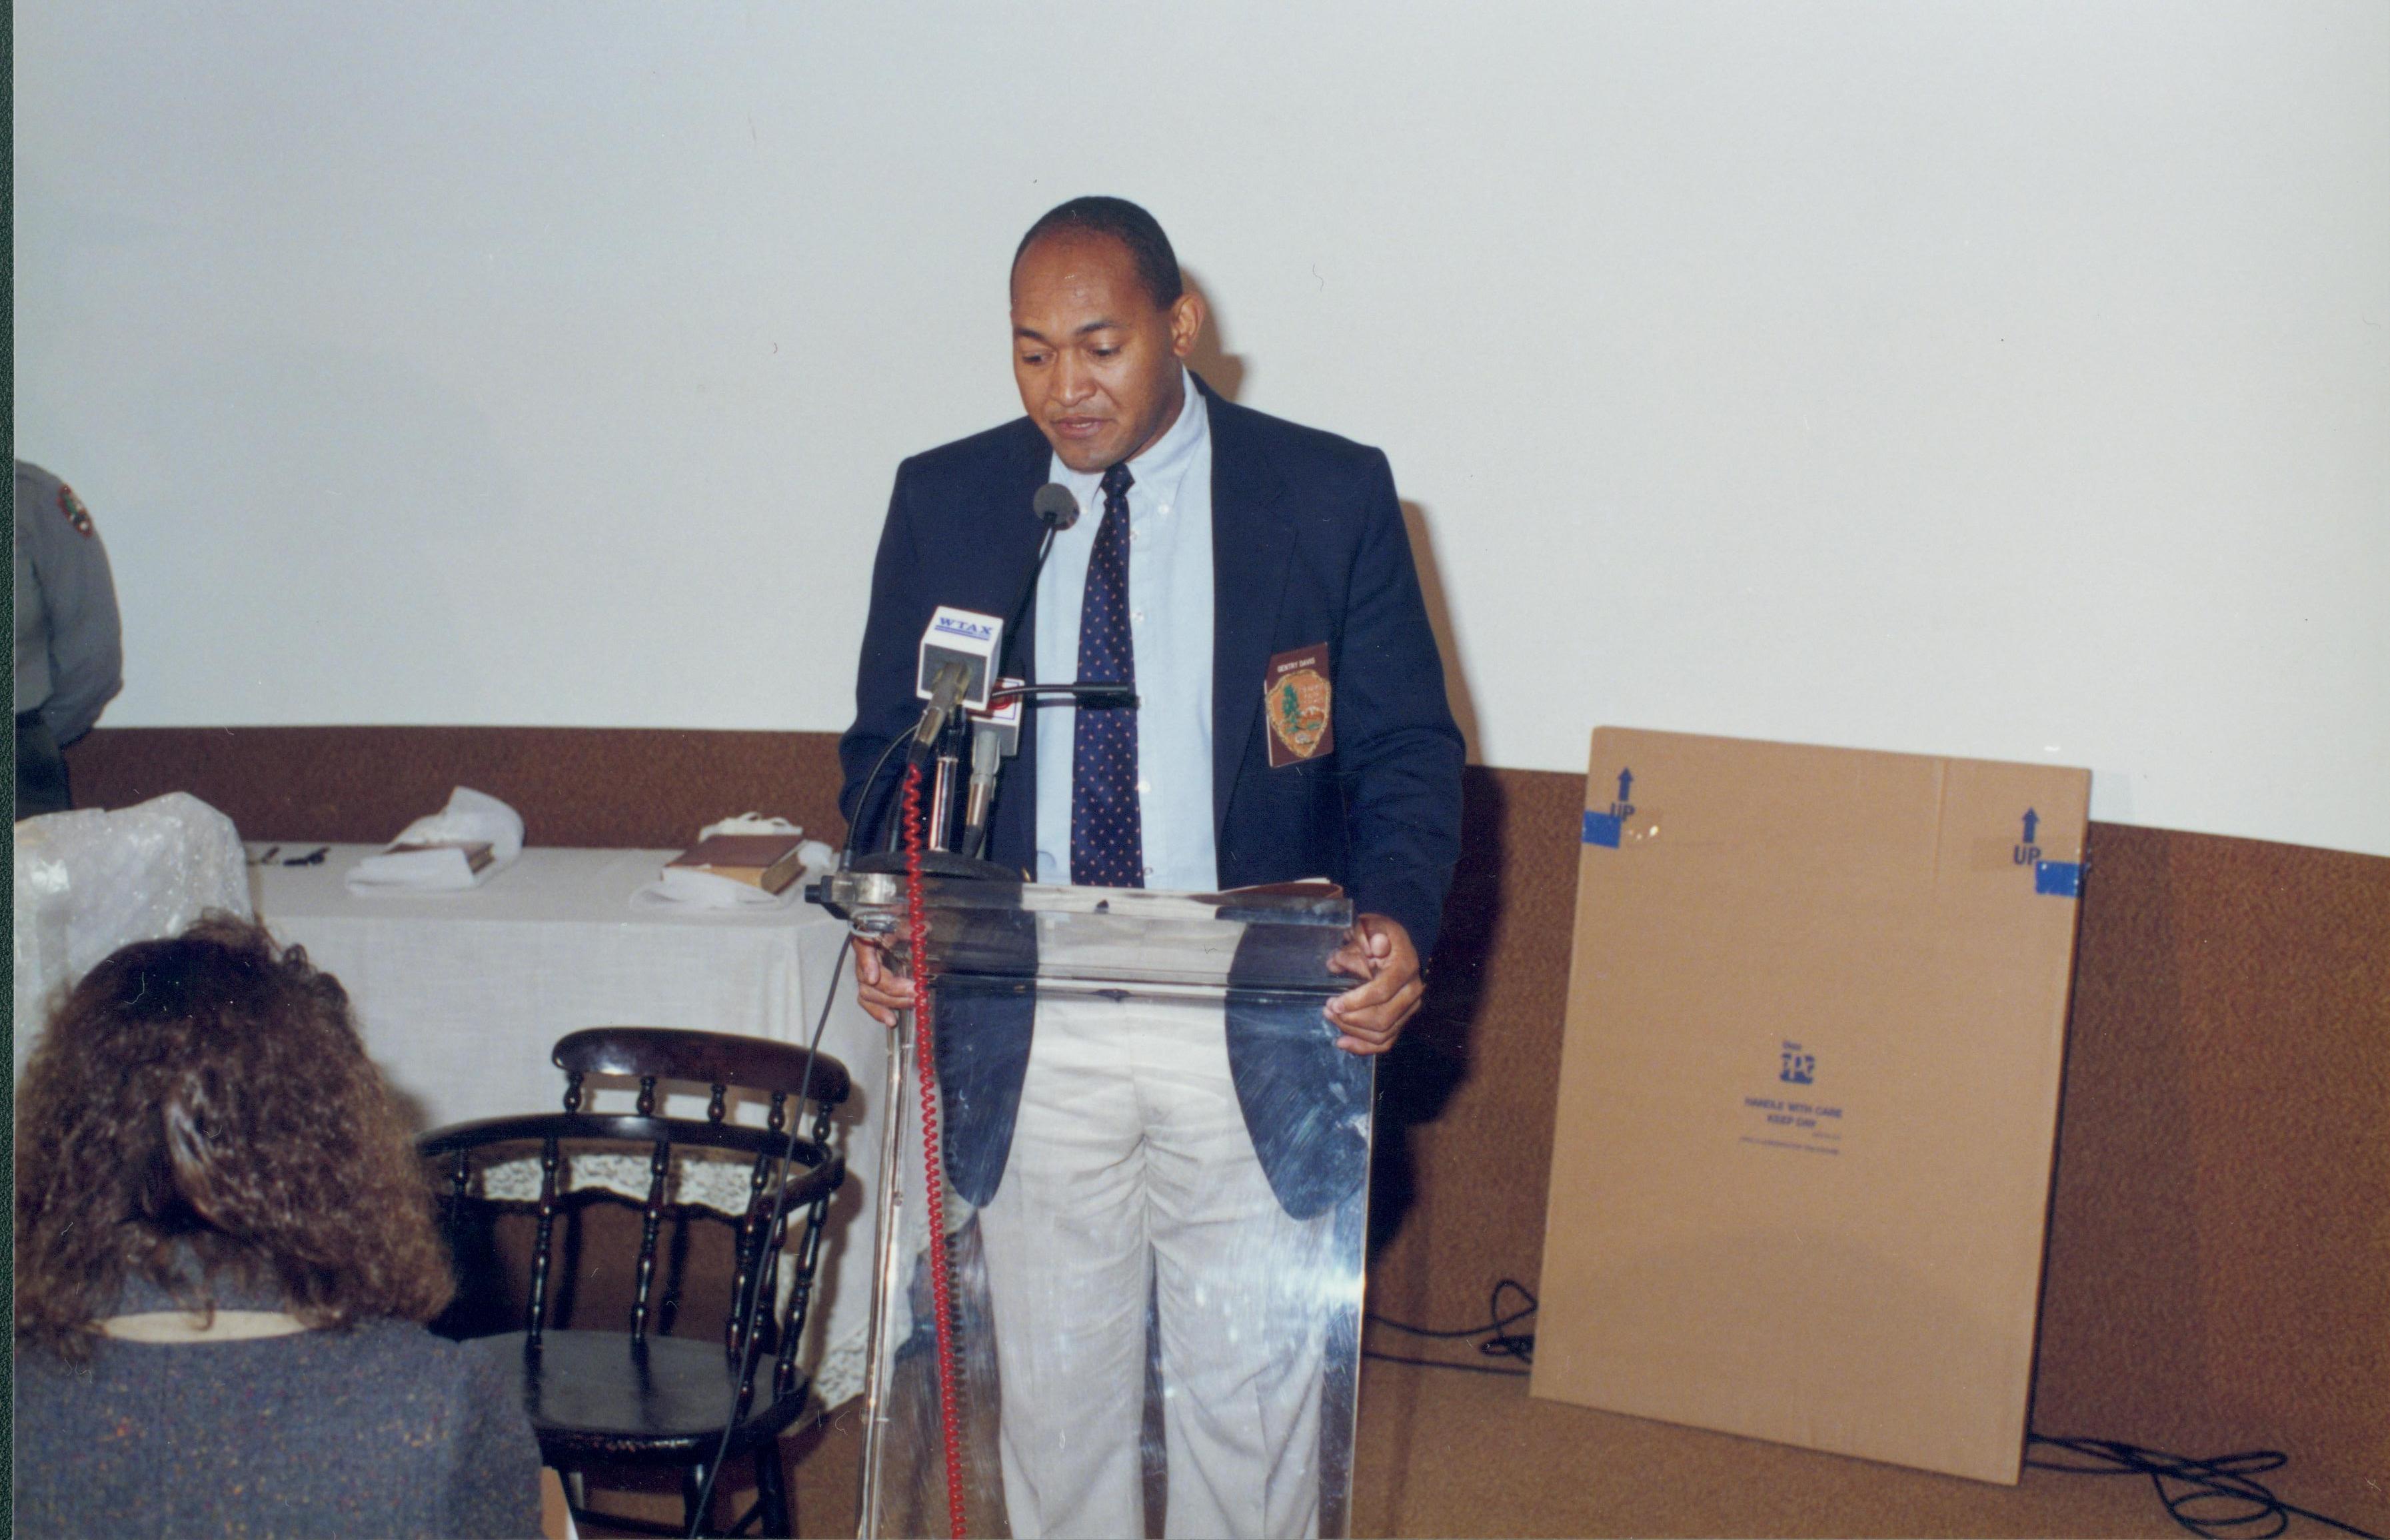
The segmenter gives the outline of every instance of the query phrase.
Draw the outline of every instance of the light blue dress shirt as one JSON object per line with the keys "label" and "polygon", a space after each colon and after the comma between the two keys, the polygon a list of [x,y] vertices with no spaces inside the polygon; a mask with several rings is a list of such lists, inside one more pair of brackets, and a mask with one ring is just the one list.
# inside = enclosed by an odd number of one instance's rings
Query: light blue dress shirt
{"label": "light blue dress shirt", "polygon": [[[1152,446],[1128,462],[1130,533],[1129,609],[1137,691],[1138,785],[1146,887],[1164,890],[1212,891],[1218,883],[1212,788],[1214,562],[1212,533],[1212,456],[1206,404],[1191,378],[1181,369],[1185,403],[1175,423]],[[1076,497],[1083,513],[1074,527],[1059,534],[1039,581],[1035,617],[1035,671],[1040,683],[1076,679],[1081,610],[1094,539],[1103,513],[1100,473],[1073,472],[1055,456],[1048,473]],[[1074,709],[1058,704],[1037,708],[1036,880],[1069,883]]]}

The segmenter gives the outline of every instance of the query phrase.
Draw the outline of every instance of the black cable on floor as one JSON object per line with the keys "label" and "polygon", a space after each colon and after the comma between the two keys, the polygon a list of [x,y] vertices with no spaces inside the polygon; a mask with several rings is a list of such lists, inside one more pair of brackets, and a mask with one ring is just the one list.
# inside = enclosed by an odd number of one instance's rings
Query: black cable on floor
{"label": "black cable on floor", "polygon": [[[715,1487],[740,1421],[741,1389],[760,1368],[760,1350],[765,1333],[753,1328],[765,1275],[777,1275],[777,1266],[763,1266],[761,1255],[743,1299],[734,1302],[749,1329],[737,1377],[732,1380],[732,1399],[712,1463],[705,1477],[685,1540],[695,1540],[711,1510]],[[764,1231],[764,1244],[768,1247],[778,1234],[785,1209],[790,1165],[794,1161],[811,1097],[811,1080],[851,947],[842,943],[816,1025],[807,1046],[795,1107],[790,1110],[787,1144],[780,1158],[779,1178]],[[777,1439],[757,1449],[755,1459],[778,1458]]]}
{"label": "black cable on floor", "polygon": [[2148,1476],[2170,1516],[2186,1531],[2207,1540],[2270,1540],[2285,1532],[2294,1514],[2365,1540],[2384,1540],[2382,1536],[2280,1499],[2253,1475],[2285,1468],[2289,1456],[2278,1450],[2252,1450],[2201,1459],[2149,1449],[2120,1441],[2091,1438],[2059,1438],[2029,1433],[2027,1444],[2064,1451],[2072,1460],[2025,1459],[2029,1468],[2080,1474]]}
{"label": "black cable on floor", "polygon": [[[1366,1322],[1423,1339],[1454,1341],[1483,1337],[1477,1347],[1484,1355],[1532,1364],[1535,1338],[1532,1332],[1515,1332],[1510,1329],[1536,1313],[1538,1303],[1535,1295],[1517,1280],[1506,1277],[1497,1282],[1489,1295],[1487,1322],[1480,1326],[1450,1329],[1420,1327],[1373,1313],[1365,1316]],[[1523,1376],[1526,1370],[1400,1356],[1365,1350],[1363,1356],[1381,1361],[1515,1377]],[[1507,1313],[1502,1306],[1507,1293],[1514,1293],[1524,1303]]]}
{"label": "black cable on floor", "polygon": [[[2166,1511],[2183,1530],[2204,1540],[2271,1540],[2286,1533],[2294,1514],[2362,1540],[2386,1540],[2384,1536],[2281,1499],[2255,1476],[2287,1467],[2289,1455],[2275,1450],[2252,1450],[2202,1459],[2146,1448],[2118,1440],[2053,1437],[2032,1432],[2027,1445],[2062,1452],[2069,1458],[2026,1458],[2028,1468],[2075,1474],[2147,1476]],[[1490,1292],[1486,1323],[1460,1328],[1428,1328],[1369,1313],[1366,1322],[1420,1339],[1448,1341],[1477,1339],[1480,1354],[1533,1364],[1534,1334],[1511,1329],[1537,1312],[1536,1296],[1514,1279],[1503,1278]],[[1381,1362],[1508,1377],[1523,1377],[1527,1370],[1402,1355],[1364,1349],[1363,1357]],[[1511,1293],[1523,1303],[1506,1312],[1505,1298]]]}

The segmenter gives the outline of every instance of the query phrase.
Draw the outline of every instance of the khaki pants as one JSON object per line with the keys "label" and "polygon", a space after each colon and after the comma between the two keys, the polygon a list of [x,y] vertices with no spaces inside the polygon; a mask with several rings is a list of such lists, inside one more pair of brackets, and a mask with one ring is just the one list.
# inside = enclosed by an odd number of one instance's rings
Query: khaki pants
{"label": "khaki pants", "polygon": [[1164,1528],[1167,1536],[1316,1536],[1324,1326],[1338,1303],[1331,1213],[1300,1223],[1284,1214],[1261,1171],[1228,1074],[1222,1007],[1215,1002],[1166,1002],[1043,995],[1010,1152],[998,1191],[979,1214],[1002,1388],[1002,1470],[1012,1534],[1022,1538],[1145,1534],[1139,1450],[1148,1358],[1147,1300],[1155,1297],[1169,1495]]}

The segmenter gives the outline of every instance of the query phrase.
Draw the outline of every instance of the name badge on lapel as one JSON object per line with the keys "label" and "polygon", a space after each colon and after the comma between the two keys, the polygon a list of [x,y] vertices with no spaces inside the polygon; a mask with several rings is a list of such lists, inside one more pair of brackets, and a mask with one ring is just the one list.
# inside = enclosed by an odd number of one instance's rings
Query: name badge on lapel
{"label": "name badge on lapel", "polygon": [[1268,751],[1270,767],[1277,769],[1317,757],[1334,750],[1328,648],[1322,643],[1273,655],[1266,667],[1264,709],[1269,730]]}

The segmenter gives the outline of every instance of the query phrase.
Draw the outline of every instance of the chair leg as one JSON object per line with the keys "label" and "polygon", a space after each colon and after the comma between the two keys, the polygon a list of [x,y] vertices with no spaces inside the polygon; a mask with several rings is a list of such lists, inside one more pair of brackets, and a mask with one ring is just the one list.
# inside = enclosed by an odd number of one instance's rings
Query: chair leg
{"label": "chair leg", "polygon": [[753,1449],[759,1517],[758,1536],[793,1537],[795,1532],[782,1467],[782,1453],[777,1438],[760,1441]]}
{"label": "chair leg", "polygon": [[700,1514],[699,1506],[704,1491],[707,1468],[702,1462],[684,1468],[682,1474],[682,1492],[684,1504],[683,1523],[687,1532],[701,1535],[712,1534],[711,1513]]}

